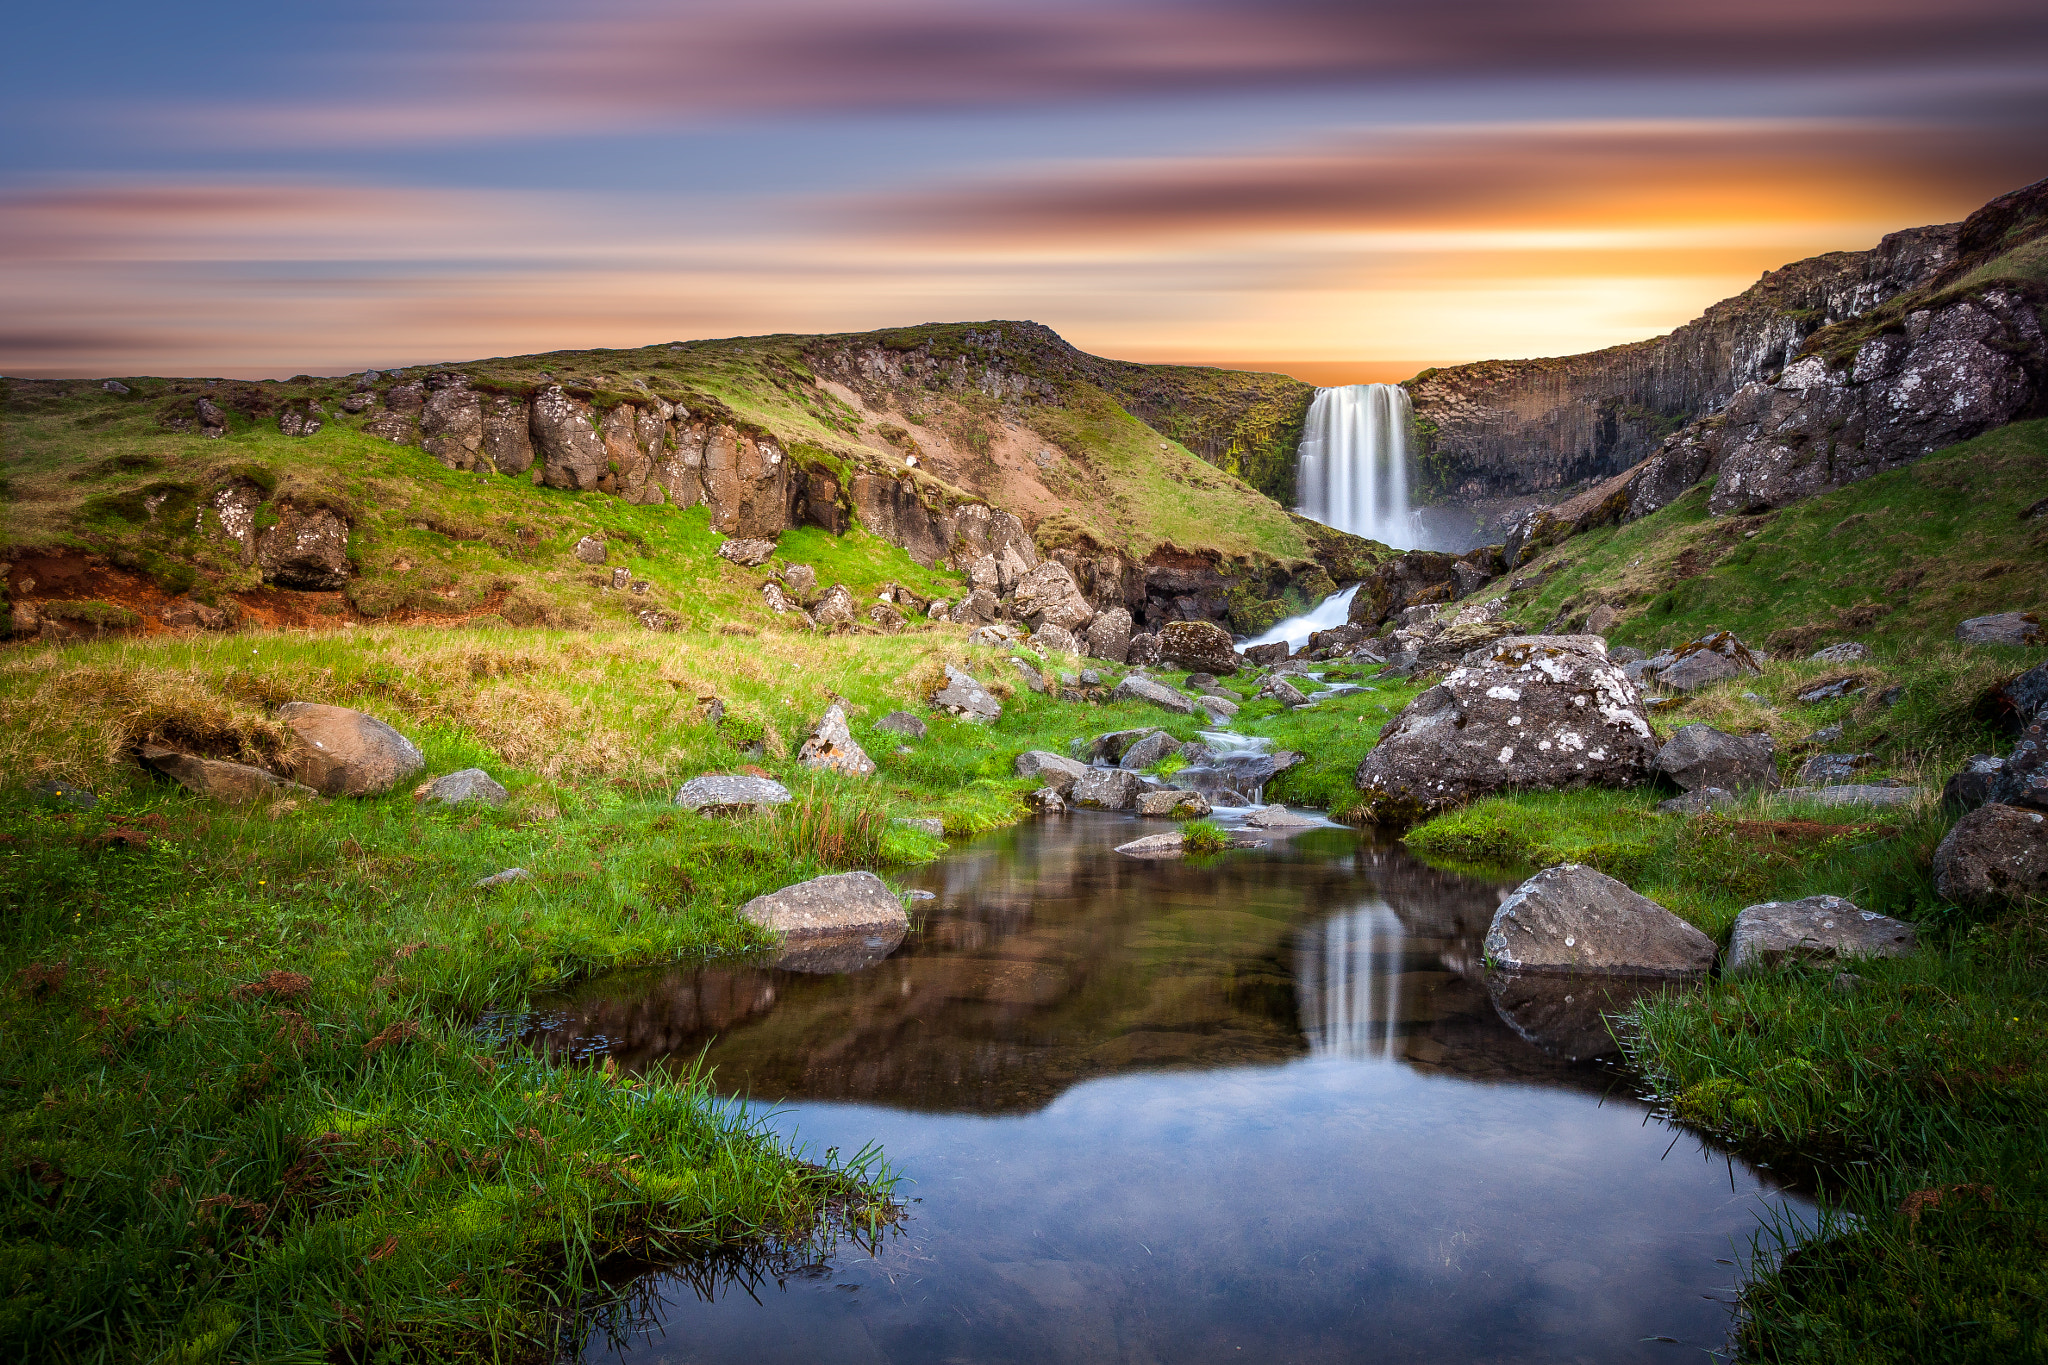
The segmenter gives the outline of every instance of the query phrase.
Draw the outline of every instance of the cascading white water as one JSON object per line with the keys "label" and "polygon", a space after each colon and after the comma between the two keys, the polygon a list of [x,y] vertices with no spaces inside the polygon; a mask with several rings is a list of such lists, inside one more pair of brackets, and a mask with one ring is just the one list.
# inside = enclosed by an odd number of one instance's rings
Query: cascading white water
{"label": "cascading white water", "polygon": [[1297,483],[1301,514],[1324,524],[1403,549],[1414,548],[1414,532],[1408,491],[1409,437],[1413,415],[1408,394],[1399,384],[1360,384],[1319,390],[1308,412],[1298,452]]}

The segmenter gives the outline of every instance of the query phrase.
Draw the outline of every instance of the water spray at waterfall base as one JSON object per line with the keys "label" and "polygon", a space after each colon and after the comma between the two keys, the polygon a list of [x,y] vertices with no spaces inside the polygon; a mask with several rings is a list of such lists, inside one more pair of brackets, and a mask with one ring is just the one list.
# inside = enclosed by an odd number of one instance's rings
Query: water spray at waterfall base
{"label": "water spray at waterfall base", "polygon": [[1301,514],[1326,525],[1403,549],[1414,548],[1415,536],[1408,481],[1412,411],[1407,390],[1392,384],[1359,384],[1319,390],[1310,407],[1298,451],[1297,476]]}

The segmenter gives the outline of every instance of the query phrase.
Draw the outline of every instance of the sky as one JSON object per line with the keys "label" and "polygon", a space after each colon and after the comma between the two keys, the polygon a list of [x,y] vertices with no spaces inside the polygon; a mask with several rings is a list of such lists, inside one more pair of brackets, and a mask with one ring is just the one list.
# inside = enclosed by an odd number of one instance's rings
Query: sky
{"label": "sky", "polygon": [[2035,0],[1437,0],[670,0],[141,4],[80,0],[12,14],[0,75],[0,374],[279,376],[728,335],[861,330],[931,321],[1032,318],[1098,355],[1286,369],[1319,383],[1404,377],[1427,364],[1580,352],[1666,332],[1780,264],[1825,251],[1868,248],[1889,230],[1959,219],[1990,197],[2048,175],[2048,7]]}

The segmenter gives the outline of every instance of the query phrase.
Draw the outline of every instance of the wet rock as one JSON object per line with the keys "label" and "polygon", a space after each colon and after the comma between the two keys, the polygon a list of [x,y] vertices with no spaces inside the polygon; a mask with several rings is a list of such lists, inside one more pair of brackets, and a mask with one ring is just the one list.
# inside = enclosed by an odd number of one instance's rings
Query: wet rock
{"label": "wet rock", "polygon": [[145,764],[199,795],[230,804],[291,798],[313,798],[319,794],[310,788],[257,767],[190,755],[158,745],[145,744],[138,753]]}
{"label": "wet rock", "polygon": [[1115,853],[1138,859],[1167,859],[1185,856],[1184,837],[1178,830],[1139,838],[1116,847]]}
{"label": "wet rock", "polygon": [[1159,659],[1185,668],[1226,676],[1237,673],[1240,663],[1231,635],[1212,621],[1169,621],[1159,630]]}
{"label": "wet rock", "polygon": [[1705,724],[1697,723],[1681,728],[1658,750],[1656,768],[1686,792],[1710,787],[1732,792],[1757,788],[1775,789],[1779,786],[1773,742],[1768,733],[1744,737],[1733,736]]}
{"label": "wet rock", "polygon": [[673,800],[674,805],[703,814],[716,815],[760,811],[791,801],[792,795],[784,785],[771,779],[746,775],[707,774],[688,780],[680,786]]}
{"label": "wet rock", "polygon": [[753,899],[741,907],[740,916],[752,924],[795,940],[854,934],[885,936],[894,933],[898,942],[908,928],[908,918],[900,901],[873,872],[858,871],[818,877]]}
{"label": "wet rock", "polygon": [[1659,802],[1655,809],[1660,813],[1669,814],[1697,814],[1722,806],[1734,803],[1740,799],[1740,793],[1713,786],[1707,786],[1692,790],[1679,797]]}
{"label": "wet rock", "polygon": [[302,508],[282,502],[276,508],[277,522],[259,532],[256,541],[256,562],[265,580],[278,586],[303,591],[332,591],[346,586],[350,569],[347,553],[349,524],[334,510],[318,506]]}
{"label": "wet rock", "polygon": [[1049,786],[1036,789],[1025,796],[1025,803],[1030,810],[1039,815],[1053,815],[1064,814],[1067,809],[1066,799],[1058,789]]}
{"label": "wet rock", "polygon": [[1955,803],[1971,810],[1989,803],[2005,765],[2004,759],[1991,755],[1972,755],[1962,769],[1949,779],[1943,789],[1942,796],[1945,803]]}
{"label": "wet rock", "polygon": [[1517,888],[1497,910],[1483,944],[1488,961],[1512,970],[1676,976],[1706,973],[1713,967],[1717,953],[1713,941],[1695,927],[1616,880],[1583,865],[1567,864],[1541,871]]}
{"label": "wet rock", "polygon": [[1868,646],[1859,642],[1844,642],[1818,650],[1809,656],[1810,660],[1844,664],[1860,662],[1867,658],[1870,652]]}
{"label": "wet rock", "polygon": [[1904,955],[1916,949],[1914,926],[1858,907],[1842,897],[1819,895],[1792,902],[1769,902],[1747,907],[1736,917],[1724,969],[1733,974],[1790,961]]}
{"label": "wet rock", "polygon": [[1778,795],[1784,800],[1828,807],[1863,805],[1875,807],[1895,807],[1916,804],[1924,794],[1920,788],[1850,784],[1785,787]]}
{"label": "wet rock", "polygon": [[1132,620],[1129,611],[1121,607],[1112,607],[1099,612],[1087,625],[1083,637],[1086,653],[1091,656],[1117,662],[1125,662],[1130,648]]}
{"label": "wet rock", "polygon": [[843,707],[836,703],[829,707],[800,749],[797,758],[800,764],[817,771],[830,771],[846,776],[868,777],[876,771],[876,765],[852,736]]}
{"label": "wet rock", "polygon": [[932,705],[955,715],[974,722],[991,723],[1000,718],[1002,711],[1000,703],[975,678],[948,664],[945,668],[946,684],[933,694]]}
{"label": "wet rock", "polygon": [[2037,614],[2030,612],[2007,612],[1964,620],[1957,627],[1956,638],[1964,644],[2023,646],[2044,643],[2044,633]]}
{"label": "wet rock", "polygon": [[1616,1054],[1621,1050],[1615,1035],[1620,1024],[1639,1001],[1672,988],[1669,979],[1615,974],[1591,975],[1566,972],[1494,970],[1487,974],[1488,995],[1498,1015],[1514,1032],[1548,1054],[1574,1061],[1587,1061]]}
{"label": "wet rock", "polygon": [[1200,818],[1212,813],[1212,805],[1200,792],[1171,790],[1142,793],[1138,798],[1137,811],[1142,816],[1188,819]]}
{"label": "wet rock", "polygon": [[1140,633],[1131,636],[1124,661],[1134,667],[1148,667],[1157,665],[1161,658],[1160,637],[1154,633]]}
{"label": "wet rock", "polygon": [[1025,642],[1029,647],[1041,653],[1075,654],[1080,652],[1080,646],[1073,635],[1058,625],[1047,623],[1039,626]]}
{"label": "wet rock", "polygon": [[1125,676],[1111,693],[1112,701],[1136,700],[1146,702],[1166,710],[1180,714],[1192,714],[1199,708],[1191,698],[1152,679],[1136,675]]}
{"label": "wet rock", "polygon": [[817,975],[846,974],[865,970],[883,961],[893,953],[907,935],[907,921],[905,927],[808,934],[789,939],[770,965],[777,970]]}
{"label": "wet rock", "polygon": [[574,557],[581,562],[592,565],[604,564],[608,556],[608,546],[606,540],[600,536],[590,535],[580,538],[572,550]]}
{"label": "wet rock", "polygon": [[1796,774],[1797,780],[1802,786],[1817,786],[1842,782],[1852,777],[1857,771],[1874,763],[1877,756],[1873,753],[1846,754],[1838,753],[1813,755],[1802,763]]}
{"label": "wet rock", "polygon": [[1933,862],[1936,890],[1943,898],[1964,906],[1990,908],[2048,897],[2048,814],[2012,805],[1990,804],[1964,815],[1938,845]]}
{"label": "wet rock", "polygon": [[1076,780],[1068,798],[1074,806],[1085,806],[1113,811],[1126,811],[1134,808],[1139,794],[1145,789],[1138,774],[1122,769],[1100,769],[1090,767]]}
{"label": "wet rock", "polygon": [[776,552],[776,540],[766,538],[729,538],[722,542],[716,551],[717,556],[743,567],[757,567],[767,562]]}
{"label": "wet rock", "polygon": [[1292,811],[1283,805],[1273,804],[1254,810],[1244,818],[1245,825],[1250,828],[1270,830],[1318,825],[1324,823],[1317,817]]}
{"label": "wet rock", "polygon": [[593,422],[590,407],[568,396],[560,386],[550,386],[532,400],[529,415],[529,432],[542,467],[542,482],[549,487],[572,490],[594,490],[609,472],[608,451]]}
{"label": "wet rock", "polygon": [[473,888],[484,890],[493,889],[523,881],[531,880],[532,875],[528,870],[521,867],[512,867],[479,879],[472,884]]}
{"label": "wet rock", "polygon": [[1038,777],[1043,785],[1053,789],[1063,796],[1069,794],[1076,783],[1091,770],[1090,765],[1046,751],[1036,750],[1019,755],[1013,766],[1018,777]]}
{"label": "wet rock", "polygon": [[502,806],[509,798],[509,792],[482,768],[469,768],[445,775],[414,789],[415,802],[452,805],[468,802],[476,802],[493,806]]}
{"label": "wet rock", "polygon": [[1369,820],[1405,820],[1507,788],[1547,790],[1590,785],[1629,787],[1650,779],[1658,747],[1633,684],[1605,658],[1604,645],[1597,637],[1513,636],[1467,656],[1441,683],[1424,691],[1397,716],[1355,772]]}
{"label": "wet rock", "polygon": [[361,797],[382,794],[422,770],[426,762],[417,747],[387,723],[354,709],[313,703],[293,702],[279,707],[275,716],[293,731],[297,742],[284,761],[293,777],[323,795]]}
{"label": "wet rock", "polygon": [[1260,666],[1269,666],[1284,660],[1290,656],[1290,645],[1284,640],[1261,645],[1249,646],[1242,651],[1247,661]]}
{"label": "wet rock", "polygon": [[843,584],[835,583],[823,593],[811,609],[810,613],[817,625],[822,628],[844,628],[852,626],[856,620],[856,604],[850,592]]}
{"label": "wet rock", "polygon": [[886,714],[875,723],[876,729],[916,739],[926,738],[929,728],[920,718],[911,713],[898,710]]}

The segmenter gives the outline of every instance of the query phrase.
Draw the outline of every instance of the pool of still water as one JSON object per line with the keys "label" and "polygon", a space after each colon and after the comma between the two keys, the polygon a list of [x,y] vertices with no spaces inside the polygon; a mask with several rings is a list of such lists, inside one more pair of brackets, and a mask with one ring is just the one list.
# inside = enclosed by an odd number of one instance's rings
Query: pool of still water
{"label": "pool of still water", "polygon": [[1767,1224],[1810,1222],[1811,1207],[1758,1171],[1660,1119],[1612,1066],[1581,1059],[1606,1045],[1599,991],[1488,975],[1478,944],[1507,887],[1436,871],[1356,831],[1322,827],[1203,862],[1135,863],[1112,848],[1166,823],[1085,812],[977,837],[906,880],[934,897],[914,902],[912,935],[803,970],[731,965],[611,977],[542,1007],[528,1035],[570,1055],[609,1055],[629,1069],[711,1063],[721,1092],[744,1096],[812,1152],[882,1147],[908,1214],[870,1248],[843,1241],[827,1260],[774,1273],[684,1267],[642,1279],[636,1330],[588,1347],[585,1357],[652,1365],[688,1362],[1561,1362],[1692,1361],[1722,1346],[1752,1236]]}

